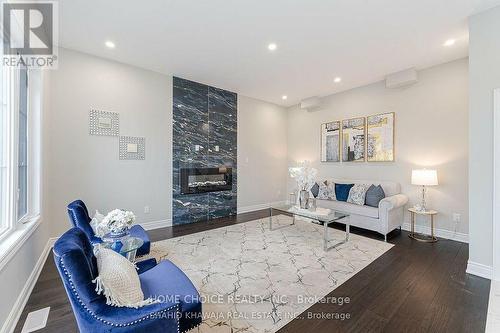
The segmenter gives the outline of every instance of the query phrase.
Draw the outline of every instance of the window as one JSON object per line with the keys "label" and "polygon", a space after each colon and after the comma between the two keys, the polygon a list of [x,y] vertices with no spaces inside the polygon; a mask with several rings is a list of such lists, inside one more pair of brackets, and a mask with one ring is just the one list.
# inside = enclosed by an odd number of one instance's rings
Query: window
{"label": "window", "polygon": [[8,94],[7,90],[8,74],[0,63],[0,140],[0,235],[4,233],[7,228],[7,215],[8,217],[7,206],[8,193],[7,184],[7,143],[8,129],[7,125],[8,121],[8,107],[7,98]]}
{"label": "window", "polygon": [[17,207],[17,220],[22,220],[28,214],[28,73],[27,69],[21,69],[19,72],[19,82],[18,125],[18,131],[19,135],[18,144],[18,158]]}
{"label": "window", "polygon": [[[12,231],[17,230],[19,226],[38,218],[39,213],[40,147],[40,109],[41,73],[23,68],[8,67],[0,65],[0,195],[0,239],[2,239]],[[31,86],[32,75],[35,82],[35,90]]]}

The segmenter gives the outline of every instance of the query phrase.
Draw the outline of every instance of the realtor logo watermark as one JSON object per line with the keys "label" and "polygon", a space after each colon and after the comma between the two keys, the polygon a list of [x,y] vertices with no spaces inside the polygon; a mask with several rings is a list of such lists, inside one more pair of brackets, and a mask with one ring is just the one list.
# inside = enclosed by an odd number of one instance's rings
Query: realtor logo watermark
{"label": "realtor logo watermark", "polygon": [[34,68],[47,68],[52,69],[57,68],[57,47],[55,47],[58,36],[58,3],[55,1],[35,1],[11,0],[2,2],[2,29],[3,45],[2,64],[8,66]]}

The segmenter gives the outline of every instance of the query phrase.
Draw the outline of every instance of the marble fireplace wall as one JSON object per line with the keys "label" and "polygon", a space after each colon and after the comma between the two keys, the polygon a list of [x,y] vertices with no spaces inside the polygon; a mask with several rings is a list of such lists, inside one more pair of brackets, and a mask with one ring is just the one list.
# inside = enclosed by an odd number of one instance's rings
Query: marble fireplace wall
{"label": "marble fireplace wall", "polygon": [[[184,79],[173,77],[173,84],[173,225],[202,221],[236,214],[237,204],[237,94]],[[190,194],[181,194],[180,181],[180,168],[199,168],[222,167],[220,166],[232,167],[232,190],[206,193]]]}

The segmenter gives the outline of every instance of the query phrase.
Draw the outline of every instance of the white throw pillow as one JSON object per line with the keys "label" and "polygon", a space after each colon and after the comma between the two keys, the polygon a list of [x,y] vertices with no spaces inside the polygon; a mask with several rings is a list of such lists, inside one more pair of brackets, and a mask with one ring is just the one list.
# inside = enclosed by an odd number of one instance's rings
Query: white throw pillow
{"label": "white throw pillow", "polygon": [[336,200],[335,189],[335,183],[330,181],[319,182],[319,187],[317,199],[329,200]]}
{"label": "white throw pillow", "polygon": [[90,223],[90,225],[94,232],[95,236],[101,238],[110,231],[108,229],[102,222],[105,216],[101,214],[97,209],[95,213],[95,214]]}
{"label": "white throw pillow", "polygon": [[367,184],[355,184],[350,190],[348,197],[347,202],[359,205],[364,205],[365,203],[365,199],[366,193],[368,189],[371,185]]}
{"label": "white throw pillow", "polygon": [[135,265],[123,256],[112,250],[105,248],[99,245],[96,250],[97,263],[99,276],[91,282],[96,283],[96,292],[99,294],[103,293],[106,297],[106,304],[119,307],[129,307],[136,308],[153,303],[152,298],[145,299],[142,291],[138,274]]}

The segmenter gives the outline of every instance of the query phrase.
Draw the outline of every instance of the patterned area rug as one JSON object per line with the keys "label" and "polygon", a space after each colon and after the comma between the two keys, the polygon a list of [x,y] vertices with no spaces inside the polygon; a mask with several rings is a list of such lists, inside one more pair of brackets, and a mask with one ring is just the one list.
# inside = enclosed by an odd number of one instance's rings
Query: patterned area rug
{"label": "patterned area rug", "polygon": [[[269,219],[266,218],[153,243],[151,254],[158,259],[169,259],[183,270],[197,288],[202,298],[204,319],[198,331],[205,332],[275,332],[391,248],[391,244],[351,234],[349,241],[326,252],[323,249],[323,226],[297,219],[295,225],[291,225],[291,218],[283,215],[273,217],[273,230],[269,231]],[[333,243],[344,240],[345,232],[329,228],[329,234]]]}

